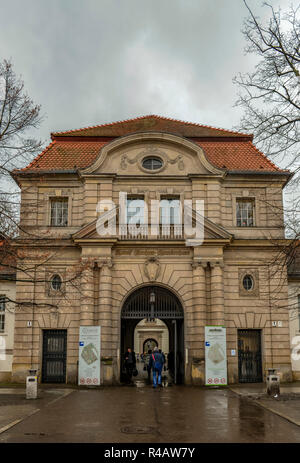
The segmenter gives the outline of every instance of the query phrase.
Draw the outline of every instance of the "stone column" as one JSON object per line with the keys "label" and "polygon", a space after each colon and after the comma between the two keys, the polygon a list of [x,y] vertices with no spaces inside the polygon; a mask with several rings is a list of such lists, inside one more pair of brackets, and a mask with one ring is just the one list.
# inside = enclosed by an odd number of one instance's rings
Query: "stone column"
{"label": "stone column", "polygon": [[80,322],[80,326],[94,326],[94,311],[95,305],[94,282],[94,261],[87,260],[82,262],[84,266],[81,275],[81,301]]}
{"label": "stone column", "polygon": [[[193,309],[194,317],[193,315],[194,335],[194,342],[197,342],[197,344],[204,339],[204,327],[206,323],[206,272],[207,262],[195,262],[192,264],[193,270]],[[203,347],[201,344],[201,350]],[[195,346],[197,349],[199,348]]]}
{"label": "stone column", "polygon": [[106,258],[108,259],[98,260],[98,265],[100,273],[99,284],[99,295],[98,318],[98,323],[101,327],[101,355],[105,357],[106,356],[112,356],[112,302],[111,298],[112,288],[112,273],[111,275],[112,262],[110,258]]}
{"label": "stone column", "polygon": [[205,354],[204,349],[204,338],[205,336],[204,329],[206,322],[207,312],[206,301],[206,272],[207,262],[203,261],[194,261],[192,265],[193,269],[193,321],[191,351],[191,356],[193,360],[191,367],[192,367],[192,378],[193,384],[203,384],[205,379],[204,366],[204,358]]}
{"label": "stone column", "polygon": [[211,270],[211,311],[210,316],[211,314],[210,323],[213,325],[224,325],[225,320],[224,313],[224,296],[223,273],[223,262],[215,262],[210,264]]}

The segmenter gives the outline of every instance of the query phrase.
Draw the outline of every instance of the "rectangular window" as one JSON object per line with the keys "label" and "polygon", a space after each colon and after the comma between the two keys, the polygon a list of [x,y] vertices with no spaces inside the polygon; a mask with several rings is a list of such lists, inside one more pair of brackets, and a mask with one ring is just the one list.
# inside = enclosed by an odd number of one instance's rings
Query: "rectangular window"
{"label": "rectangular window", "polygon": [[68,198],[55,198],[51,199],[51,226],[64,227],[68,225]]}
{"label": "rectangular window", "polygon": [[180,196],[161,196],[160,201],[160,224],[168,225],[181,224]]}
{"label": "rectangular window", "polygon": [[237,199],[236,202],[236,217],[237,227],[253,227],[254,225],[254,208],[255,204],[254,199]]}
{"label": "rectangular window", "polygon": [[2,332],[3,333],[5,329],[5,296],[0,296],[0,332]]}
{"label": "rectangular window", "polygon": [[[145,220],[144,213],[144,196],[130,196],[132,197],[127,197],[127,223],[129,224],[133,223],[133,219],[135,224],[144,224]],[[134,217],[135,219],[132,218]]]}

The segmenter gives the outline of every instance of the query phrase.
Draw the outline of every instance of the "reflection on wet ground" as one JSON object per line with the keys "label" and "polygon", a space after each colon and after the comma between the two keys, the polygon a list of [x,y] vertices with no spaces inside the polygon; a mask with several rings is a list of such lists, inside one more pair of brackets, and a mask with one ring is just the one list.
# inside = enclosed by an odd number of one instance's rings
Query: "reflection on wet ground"
{"label": "reflection on wet ground", "polygon": [[300,442],[299,427],[291,423],[248,400],[235,394],[228,389],[209,389],[193,387],[175,386],[155,390],[150,386],[144,384],[143,387],[113,387],[89,390],[74,390],[71,394],[32,416],[0,435],[0,442],[117,442],[121,443],[132,442],[156,443],[221,442]]}

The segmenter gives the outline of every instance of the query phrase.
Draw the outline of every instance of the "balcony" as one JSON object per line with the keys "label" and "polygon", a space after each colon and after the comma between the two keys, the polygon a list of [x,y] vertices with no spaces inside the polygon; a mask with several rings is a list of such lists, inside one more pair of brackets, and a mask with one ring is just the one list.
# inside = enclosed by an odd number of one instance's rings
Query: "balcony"
{"label": "balcony", "polygon": [[139,225],[121,224],[118,226],[117,224],[118,236],[119,240],[131,240],[135,239],[142,240],[156,239],[163,240],[181,240],[185,239],[184,232],[184,228],[182,224],[178,225],[147,225]]}

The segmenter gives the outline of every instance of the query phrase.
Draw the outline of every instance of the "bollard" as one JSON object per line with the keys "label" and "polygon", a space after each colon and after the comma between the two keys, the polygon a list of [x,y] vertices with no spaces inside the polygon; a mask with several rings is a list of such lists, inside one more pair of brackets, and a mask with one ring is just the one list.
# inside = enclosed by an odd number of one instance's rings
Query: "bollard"
{"label": "bollard", "polygon": [[29,370],[29,376],[27,376],[26,381],[26,399],[37,399],[37,383],[38,385],[37,379],[37,375],[36,377],[37,370]]}
{"label": "bollard", "polygon": [[280,380],[279,375],[276,374],[276,369],[268,369],[268,374],[266,379],[267,387],[267,391],[268,395],[270,395],[274,397],[278,396],[280,393]]}

